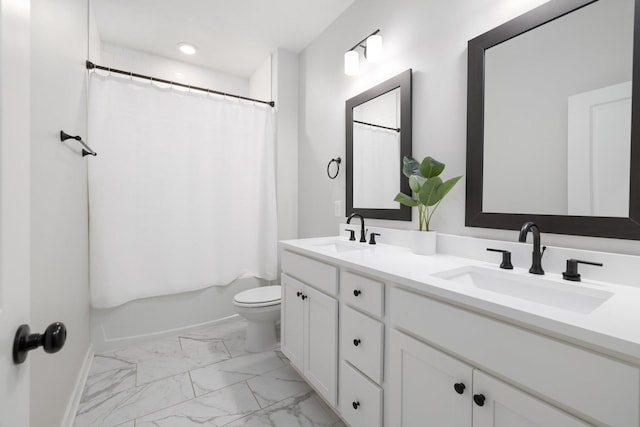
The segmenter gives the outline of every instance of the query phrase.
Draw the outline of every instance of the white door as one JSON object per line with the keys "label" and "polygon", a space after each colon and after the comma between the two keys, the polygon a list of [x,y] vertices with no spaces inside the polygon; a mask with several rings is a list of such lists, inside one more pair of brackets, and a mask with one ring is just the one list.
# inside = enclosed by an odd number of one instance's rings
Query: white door
{"label": "white door", "polygon": [[630,155],[632,81],[623,83],[571,96],[568,100],[568,165],[567,169],[568,197],[568,215],[628,217],[629,213]]}
{"label": "white door", "polygon": [[29,322],[30,283],[29,278],[30,220],[30,188],[29,184],[30,166],[30,106],[29,101],[30,9],[29,0],[0,0],[0,427],[29,427],[29,364],[15,365],[12,358],[13,341],[18,326]]}
{"label": "white door", "polygon": [[392,329],[390,347],[390,391],[387,395],[387,399],[392,399],[389,404],[391,412],[390,416],[391,424],[398,427],[418,427],[427,426],[450,427],[470,427],[472,423],[472,368],[465,364],[425,344]]}
{"label": "white door", "polygon": [[474,388],[473,427],[539,427],[543,426],[564,427],[586,427],[590,425],[521,391],[514,388],[488,375],[476,370],[473,374]]}
{"label": "white door", "polygon": [[303,292],[306,319],[305,326],[305,365],[304,372],[308,379],[333,407],[337,405],[337,373],[338,321],[338,304],[336,299],[328,296],[306,285]]}
{"label": "white door", "polygon": [[281,348],[283,352],[290,360],[293,365],[303,372],[304,328],[303,322],[304,314],[304,304],[301,298],[304,285],[296,280],[283,274],[281,282],[283,289],[283,294],[281,309]]}

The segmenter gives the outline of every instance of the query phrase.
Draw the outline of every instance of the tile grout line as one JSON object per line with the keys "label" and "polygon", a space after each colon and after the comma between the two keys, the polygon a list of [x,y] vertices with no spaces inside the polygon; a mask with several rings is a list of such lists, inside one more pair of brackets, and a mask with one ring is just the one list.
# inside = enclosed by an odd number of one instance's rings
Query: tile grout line
{"label": "tile grout line", "polygon": [[[252,395],[258,406],[259,410],[262,409],[264,409],[258,400],[253,389],[251,387],[248,382],[248,380],[245,380],[244,382],[250,391]],[[255,376],[251,378],[255,378],[257,376]]]}
{"label": "tile grout line", "polygon": [[188,371],[188,374],[192,389],[194,396],[194,398],[198,397],[195,391],[195,386],[194,388],[193,380],[191,375],[191,371]]}

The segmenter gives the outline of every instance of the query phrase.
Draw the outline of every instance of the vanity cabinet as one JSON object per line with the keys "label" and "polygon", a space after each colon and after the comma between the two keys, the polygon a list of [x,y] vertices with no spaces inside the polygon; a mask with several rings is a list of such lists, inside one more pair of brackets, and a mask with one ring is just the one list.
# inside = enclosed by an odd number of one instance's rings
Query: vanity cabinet
{"label": "vanity cabinet", "polygon": [[[398,277],[398,283],[389,280],[391,272],[378,277],[369,266],[359,270],[356,262],[336,260],[336,266],[308,255],[300,255],[294,248],[282,252],[282,350],[305,378],[351,427],[535,427],[576,427],[585,426],[640,427],[640,366],[615,356],[561,337],[540,327],[533,329],[522,318],[516,322],[475,305],[468,297],[465,303],[436,296],[428,292],[429,285]],[[571,331],[565,329],[562,336],[569,336]]]}
{"label": "vanity cabinet", "polygon": [[[337,269],[332,266],[285,251],[282,258],[282,271],[281,282],[283,293],[281,308],[281,349],[291,362],[330,404],[337,406],[338,318],[338,299],[318,290],[333,291],[337,290]],[[288,272],[298,275],[299,279],[290,276]]]}
{"label": "vanity cabinet", "polygon": [[397,427],[421,427],[427,424],[442,427],[457,427],[470,426],[472,417],[472,367],[400,332],[392,330],[390,340],[390,385],[389,396],[392,396],[390,404],[391,424]]}
{"label": "vanity cabinet", "polygon": [[[640,423],[640,370],[636,367],[591,351],[451,305],[395,287],[391,293],[391,323],[394,328],[407,331],[427,343],[431,343],[456,358],[468,361],[477,369],[473,375],[473,392],[484,394],[494,414],[501,408],[510,408],[510,402],[528,402],[531,407],[539,408],[546,407],[542,400],[567,409],[584,419],[591,420],[597,425],[638,427]],[[516,389],[503,384],[500,395],[478,391],[478,381],[493,384],[479,371],[490,372],[529,393],[511,401],[509,396],[516,396]],[[567,421],[563,423],[542,423],[538,424],[559,426],[590,425]],[[515,414],[529,413],[523,403]],[[489,418],[486,412],[474,409],[474,420],[477,413]],[[549,410],[549,416],[569,415]],[[484,424],[486,418],[481,418],[484,425],[499,425],[499,420],[492,424]],[[399,350],[392,346],[391,353],[397,355]],[[527,419],[535,419],[533,415],[527,415]]]}
{"label": "vanity cabinet", "polygon": [[525,427],[532,426],[585,427],[590,425],[581,421],[442,352],[428,345],[397,331],[391,332],[390,384],[390,395],[395,397],[391,403],[391,422],[394,427],[422,427],[428,419],[428,425],[443,427]]}
{"label": "vanity cabinet", "polygon": [[340,364],[340,402],[339,409],[341,414],[351,427],[382,427],[383,392],[384,332],[385,326],[381,318],[383,314],[384,286],[382,282],[348,271],[342,270],[340,274],[340,356],[342,360]]}

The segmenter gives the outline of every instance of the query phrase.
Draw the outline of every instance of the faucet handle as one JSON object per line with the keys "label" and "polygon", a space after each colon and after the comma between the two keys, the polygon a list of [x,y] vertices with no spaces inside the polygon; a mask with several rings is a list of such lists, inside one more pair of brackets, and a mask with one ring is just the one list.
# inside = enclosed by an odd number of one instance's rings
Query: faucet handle
{"label": "faucet handle", "polygon": [[599,263],[574,259],[568,259],[566,263],[566,271],[562,273],[563,279],[571,281],[581,281],[581,276],[578,272],[578,263],[599,266],[603,266],[603,264]]}
{"label": "faucet handle", "polygon": [[381,234],[372,232],[371,234],[370,232],[370,237],[369,244],[374,245],[376,244],[376,241],[375,236],[381,236],[379,235]]}
{"label": "faucet handle", "polygon": [[511,262],[511,252],[507,250],[497,249],[491,248],[487,248],[486,251],[497,252],[502,253],[502,261],[500,265],[501,270],[502,269],[513,269],[513,266]]}
{"label": "faucet handle", "polygon": [[349,240],[351,241],[355,241],[356,240],[355,235],[355,230],[351,229],[346,229],[344,230],[350,232],[350,236]]}

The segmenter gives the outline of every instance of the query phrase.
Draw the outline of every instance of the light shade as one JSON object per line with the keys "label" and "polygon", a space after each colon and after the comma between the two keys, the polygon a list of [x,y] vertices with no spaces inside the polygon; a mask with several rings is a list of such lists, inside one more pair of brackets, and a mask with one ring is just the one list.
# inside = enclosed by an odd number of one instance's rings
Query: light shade
{"label": "light shade", "polygon": [[357,52],[353,50],[345,52],[344,59],[344,71],[346,75],[351,76],[358,74],[359,70],[359,56]]}
{"label": "light shade", "polygon": [[380,61],[382,58],[382,38],[379,34],[369,36],[366,40],[366,55],[367,61],[372,63]]}
{"label": "light shade", "polygon": [[196,49],[193,45],[186,43],[179,43],[178,46],[179,50],[183,53],[187,55],[192,55],[196,53]]}

